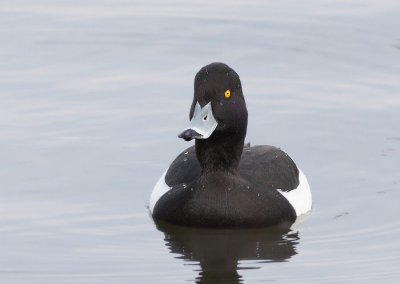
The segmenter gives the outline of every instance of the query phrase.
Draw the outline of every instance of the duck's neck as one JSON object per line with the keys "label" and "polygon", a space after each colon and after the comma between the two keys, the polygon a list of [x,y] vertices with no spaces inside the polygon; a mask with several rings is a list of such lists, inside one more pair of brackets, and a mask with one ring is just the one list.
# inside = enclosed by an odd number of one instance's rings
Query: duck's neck
{"label": "duck's neck", "polygon": [[203,139],[196,139],[195,146],[196,150],[196,154],[201,166],[203,174],[220,171],[235,173],[237,172],[244,144],[244,137],[238,137],[234,135],[225,135],[217,133],[214,133],[210,138],[202,140]]}

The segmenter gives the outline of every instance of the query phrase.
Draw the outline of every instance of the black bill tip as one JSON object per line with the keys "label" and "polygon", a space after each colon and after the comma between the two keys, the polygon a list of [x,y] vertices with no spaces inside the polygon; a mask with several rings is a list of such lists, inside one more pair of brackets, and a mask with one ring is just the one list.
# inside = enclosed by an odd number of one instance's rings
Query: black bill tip
{"label": "black bill tip", "polygon": [[184,139],[185,141],[189,141],[195,138],[201,137],[201,135],[199,133],[192,129],[187,129],[182,132],[182,133],[178,135],[178,137]]}

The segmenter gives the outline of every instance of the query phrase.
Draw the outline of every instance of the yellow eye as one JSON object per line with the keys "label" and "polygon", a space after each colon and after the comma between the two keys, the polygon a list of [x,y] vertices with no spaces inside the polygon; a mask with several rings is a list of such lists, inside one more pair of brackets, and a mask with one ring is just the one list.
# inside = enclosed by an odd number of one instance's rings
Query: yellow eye
{"label": "yellow eye", "polygon": [[228,99],[230,98],[231,94],[230,90],[226,90],[224,94],[225,98]]}

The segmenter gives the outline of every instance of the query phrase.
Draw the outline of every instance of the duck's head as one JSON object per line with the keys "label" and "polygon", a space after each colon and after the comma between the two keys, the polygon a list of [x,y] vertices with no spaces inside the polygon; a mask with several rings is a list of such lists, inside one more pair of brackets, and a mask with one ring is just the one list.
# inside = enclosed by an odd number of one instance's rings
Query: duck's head
{"label": "duck's head", "polygon": [[194,98],[190,110],[190,121],[189,125],[178,137],[182,138],[187,141],[194,139],[209,139],[217,136],[221,138],[224,137],[239,138],[243,141],[246,134],[248,116],[239,76],[234,70],[227,65],[222,63],[213,63],[201,68],[195,77],[194,88]]}

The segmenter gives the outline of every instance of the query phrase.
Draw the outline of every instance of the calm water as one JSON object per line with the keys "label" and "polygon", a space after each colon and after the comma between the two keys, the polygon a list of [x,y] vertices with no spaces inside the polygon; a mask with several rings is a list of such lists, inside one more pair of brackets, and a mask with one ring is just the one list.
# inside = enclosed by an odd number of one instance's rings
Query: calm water
{"label": "calm water", "polygon": [[[400,2],[393,0],[367,1],[255,1],[251,3],[236,1],[136,1],[117,0],[113,1],[22,1],[0,3],[0,283],[224,283],[258,283],[268,281],[284,283],[399,283],[400,279],[400,169]],[[257,230],[219,231],[182,228],[160,224],[157,228],[149,216],[146,205],[154,183],[176,155],[191,144],[177,139],[178,132],[186,125],[192,96],[193,78],[199,68],[213,61],[222,61],[233,67],[241,76],[249,111],[248,141],[254,144],[270,144],[280,146],[292,156],[308,177],[313,191],[314,206],[306,221],[296,231],[280,232],[263,229]]]}

